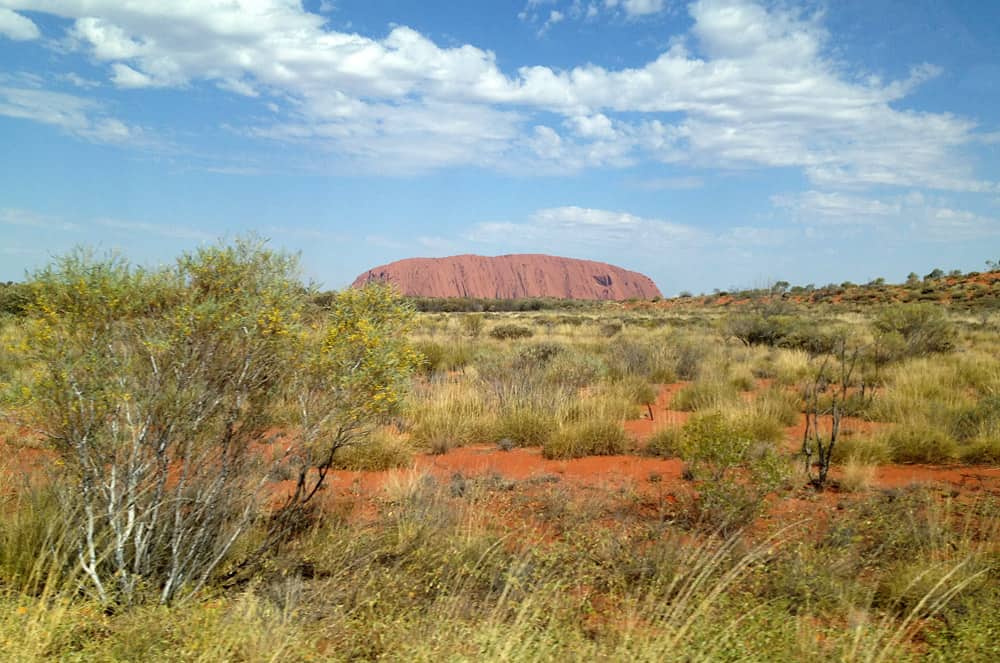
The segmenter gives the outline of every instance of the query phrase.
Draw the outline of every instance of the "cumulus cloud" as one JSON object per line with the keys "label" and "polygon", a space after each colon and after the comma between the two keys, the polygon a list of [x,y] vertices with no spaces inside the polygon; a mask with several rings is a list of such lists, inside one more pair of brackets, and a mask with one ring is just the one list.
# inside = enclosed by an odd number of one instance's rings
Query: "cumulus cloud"
{"label": "cumulus cloud", "polygon": [[9,9],[4,8],[0,8],[0,36],[16,41],[28,41],[38,39],[41,35],[40,31],[33,21],[28,18]]}
{"label": "cumulus cloud", "polygon": [[[162,3],[123,3],[116,0],[0,0],[0,6],[53,13],[72,21],[68,43],[108,67],[110,82],[121,87],[185,87],[203,81],[240,95],[280,99],[288,110],[269,124],[243,128],[246,134],[280,140],[312,142],[374,171],[407,172],[461,165],[550,173],[597,167],[627,167],[646,160],[715,168],[775,167],[800,169],[816,186],[841,189],[879,185],[996,192],[996,183],[975,176],[966,153],[978,139],[975,122],[949,114],[902,110],[895,105],[940,70],[918,62],[904,80],[884,82],[856,76],[831,57],[821,17],[745,0],[696,0],[687,7],[693,23],[689,34],[676,36],[667,50],[643,66],[615,69],[589,64],[566,69],[537,65],[504,72],[494,53],[469,44],[446,49],[410,27],[396,25],[381,39],[327,29],[325,17],[305,11],[298,0],[209,0]],[[613,9],[637,16],[667,9],[667,3],[650,0],[556,3],[532,0],[526,8],[551,21]]]}

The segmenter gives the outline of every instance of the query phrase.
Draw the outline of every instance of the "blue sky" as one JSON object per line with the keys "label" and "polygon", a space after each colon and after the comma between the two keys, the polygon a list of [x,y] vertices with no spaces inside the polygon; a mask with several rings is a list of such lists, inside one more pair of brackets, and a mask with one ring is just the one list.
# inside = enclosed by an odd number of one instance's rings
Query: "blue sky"
{"label": "blue sky", "polygon": [[645,272],[667,293],[758,286],[780,279],[802,284],[903,278],[911,271],[982,269],[1000,250],[1000,3],[983,0],[845,0],[795,3],[742,0],[529,0],[480,2],[333,0],[0,0],[0,280],[14,280],[77,244],[121,250],[137,262],[159,264],[196,245],[252,230],[301,255],[307,276],[328,287],[341,287],[369,267],[405,257],[538,252],[601,260]]}

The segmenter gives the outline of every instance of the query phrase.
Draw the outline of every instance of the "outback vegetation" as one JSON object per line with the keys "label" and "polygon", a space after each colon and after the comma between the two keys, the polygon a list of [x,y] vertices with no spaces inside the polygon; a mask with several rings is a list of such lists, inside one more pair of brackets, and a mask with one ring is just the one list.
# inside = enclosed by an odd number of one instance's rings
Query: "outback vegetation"
{"label": "outback vegetation", "polygon": [[777,286],[743,293],[620,303],[407,301],[383,285],[322,294],[301,281],[296,260],[249,238],[184,254],[172,266],[145,270],[118,258],[74,252],[16,284],[0,285],[0,658],[7,660],[786,660],[996,660],[1000,655],[1000,273],[927,275],[897,287],[880,283],[823,290]]}

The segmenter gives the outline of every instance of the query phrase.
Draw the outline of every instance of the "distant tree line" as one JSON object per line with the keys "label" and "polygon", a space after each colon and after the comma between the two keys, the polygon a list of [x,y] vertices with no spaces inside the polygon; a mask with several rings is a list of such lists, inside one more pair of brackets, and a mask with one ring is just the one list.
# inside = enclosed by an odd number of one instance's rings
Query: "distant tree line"
{"label": "distant tree line", "polygon": [[[406,297],[406,302],[414,309],[421,312],[518,312],[552,310],[577,310],[593,307],[595,301],[562,299],[552,297],[538,298],[500,299],[461,297]],[[322,308],[335,298],[336,292],[330,291],[317,294],[313,299],[313,303]]]}

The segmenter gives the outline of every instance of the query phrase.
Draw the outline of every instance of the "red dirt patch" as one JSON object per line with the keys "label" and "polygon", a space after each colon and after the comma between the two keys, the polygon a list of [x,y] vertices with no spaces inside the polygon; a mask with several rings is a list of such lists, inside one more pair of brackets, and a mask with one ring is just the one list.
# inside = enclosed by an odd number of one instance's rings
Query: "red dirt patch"
{"label": "red dirt patch", "polygon": [[[660,385],[656,400],[647,411],[643,413],[640,419],[625,421],[624,426],[625,430],[639,440],[644,440],[654,433],[664,428],[682,426],[690,417],[692,413],[670,409],[670,405],[675,394],[691,382],[678,382],[670,384]],[[650,410],[653,415],[650,419]]]}

